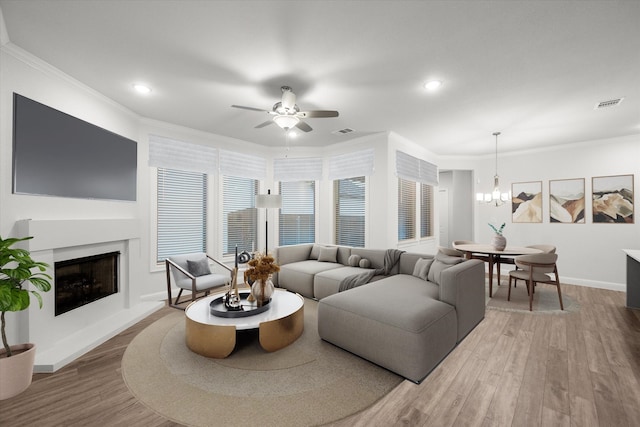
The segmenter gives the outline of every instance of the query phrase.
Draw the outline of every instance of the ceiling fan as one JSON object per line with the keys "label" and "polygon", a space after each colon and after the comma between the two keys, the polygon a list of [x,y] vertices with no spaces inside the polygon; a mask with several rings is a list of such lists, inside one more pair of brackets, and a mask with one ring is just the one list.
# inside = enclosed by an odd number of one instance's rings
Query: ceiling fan
{"label": "ceiling fan", "polygon": [[265,112],[273,116],[270,120],[264,122],[254,127],[261,128],[271,124],[275,123],[284,130],[288,130],[295,127],[305,132],[309,132],[313,129],[305,122],[301,119],[312,118],[319,118],[336,117],[339,115],[338,111],[328,110],[321,110],[301,111],[296,104],[296,95],[289,86],[282,86],[282,100],[274,104],[271,111],[257,108],[235,105],[231,107],[254,111]]}

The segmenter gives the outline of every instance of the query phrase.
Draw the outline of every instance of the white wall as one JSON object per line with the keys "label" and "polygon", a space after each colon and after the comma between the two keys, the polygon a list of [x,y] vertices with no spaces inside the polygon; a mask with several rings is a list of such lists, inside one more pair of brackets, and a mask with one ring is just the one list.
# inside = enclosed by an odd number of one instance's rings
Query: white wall
{"label": "white wall", "polygon": [[[591,178],[599,176],[633,174],[637,205],[640,177],[640,134],[626,137],[593,141],[550,149],[498,155],[498,165],[501,187],[507,192],[513,182],[542,181],[543,199],[543,222],[536,224],[512,223],[510,202],[499,208],[479,203],[475,203],[475,241],[488,243],[493,235],[487,223],[499,224],[506,222],[504,234],[510,245],[551,244],[557,246],[559,272],[564,282],[625,291],[626,276],[624,249],[640,249],[640,222],[637,218],[639,209],[635,209],[635,224],[593,224],[591,217]],[[549,223],[549,180],[585,178],[586,202],[586,224],[569,224]],[[488,192],[492,190],[495,167],[494,155],[471,161],[467,159],[446,159],[447,166],[463,168],[473,166],[477,178],[475,192]]]}

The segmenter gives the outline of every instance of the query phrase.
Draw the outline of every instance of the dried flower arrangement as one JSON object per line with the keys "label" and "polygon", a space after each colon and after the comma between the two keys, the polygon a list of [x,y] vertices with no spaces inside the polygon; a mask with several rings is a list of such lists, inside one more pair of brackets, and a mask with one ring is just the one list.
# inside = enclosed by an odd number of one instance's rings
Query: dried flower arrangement
{"label": "dried flower arrangement", "polygon": [[280,271],[280,267],[276,264],[273,256],[257,253],[254,258],[248,261],[249,268],[244,272],[245,282],[255,281],[260,280],[264,283],[273,273]]}

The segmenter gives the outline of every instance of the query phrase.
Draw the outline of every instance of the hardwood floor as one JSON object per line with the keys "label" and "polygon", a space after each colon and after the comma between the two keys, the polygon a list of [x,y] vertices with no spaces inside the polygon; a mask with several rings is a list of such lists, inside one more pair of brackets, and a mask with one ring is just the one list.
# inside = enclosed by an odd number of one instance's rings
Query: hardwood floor
{"label": "hardwood floor", "polygon": [[[335,423],[336,427],[405,425],[414,426],[636,426],[640,419],[640,311],[625,309],[625,293],[575,286],[563,285],[563,293],[576,299],[581,307],[577,313],[552,315],[487,310],[485,320],[419,385],[406,381],[366,411]],[[125,348],[139,331],[173,310],[165,307],[54,374],[36,374],[30,388],[19,396],[0,402],[0,426],[175,426],[179,425],[151,411],[132,396],[123,381],[120,366]]]}

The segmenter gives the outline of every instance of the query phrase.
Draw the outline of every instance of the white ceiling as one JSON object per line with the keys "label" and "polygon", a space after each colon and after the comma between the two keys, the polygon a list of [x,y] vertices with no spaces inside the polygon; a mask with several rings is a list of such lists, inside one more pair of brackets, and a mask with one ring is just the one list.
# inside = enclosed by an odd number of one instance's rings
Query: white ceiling
{"label": "white ceiling", "polygon": [[[285,145],[284,131],[273,125],[258,130],[253,127],[268,119],[267,114],[231,108],[232,104],[268,109],[281,98],[280,85],[292,86],[301,109],[337,109],[340,117],[307,119],[314,130],[297,138],[295,144],[305,146],[331,144],[374,132],[392,131],[442,155],[470,155],[491,153],[495,147],[494,131],[502,131],[499,142],[500,152],[601,139],[640,133],[640,1],[236,1],[0,0],[10,42],[29,52],[144,117],[271,146]],[[443,87],[434,94],[420,88],[425,79],[442,79]],[[131,91],[134,82],[147,82],[154,91],[143,97]],[[616,107],[595,111],[596,103],[624,96],[624,101]],[[356,131],[347,135],[331,133],[345,127]]]}

